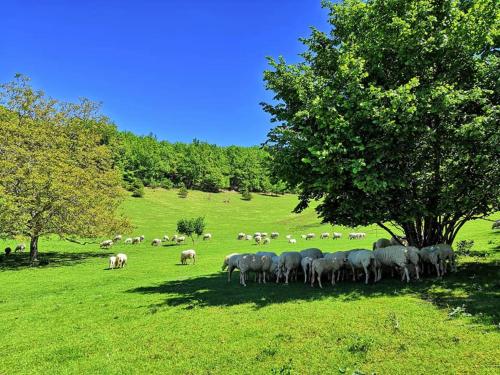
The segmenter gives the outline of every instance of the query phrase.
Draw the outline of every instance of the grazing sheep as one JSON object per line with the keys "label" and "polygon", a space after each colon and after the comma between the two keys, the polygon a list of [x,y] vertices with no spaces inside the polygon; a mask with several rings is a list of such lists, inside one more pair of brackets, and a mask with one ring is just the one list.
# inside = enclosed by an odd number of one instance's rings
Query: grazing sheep
{"label": "grazing sheep", "polygon": [[254,238],[257,237],[262,237],[262,236],[261,232],[255,232],[253,236]]}
{"label": "grazing sheep", "polygon": [[358,234],[353,232],[349,233],[349,237],[348,235],[349,240],[356,239],[358,238]]}
{"label": "grazing sheep", "polygon": [[322,258],[323,256],[323,254],[321,250],[316,248],[310,248],[300,251],[301,258],[302,257],[310,257],[313,259]]}
{"label": "grazing sheep", "polygon": [[132,243],[135,244],[139,244],[141,241],[140,237],[135,237],[132,239]]}
{"label": "grazing sheep", "polygon": [[[325,259],[329,259],[331,260],[339,263],[340,267],[338,270],[337,277],[337,281],[340,281],[341,271],[345,271],[343,266],[345,266],[347,261],[347,257],[349,252],[343,251],[337,251],[339,252],[329,253],[324,253],[324,257]],[[344,274],[342,276],[344,277],[345,272],[341,272]],[[332,276],[335,277],[334,273]]]}
{"label": "grazing sheep", "polygon": [[247,254],[242,254],[234,253],[225,257],[222,267],[223,271],[227,266],[228,282],[230,282],[232,273],[238,266],[238,259],[242,256]]}
{"label": "grazing sheep", "polygon": [[127,244],[131,244],[133,243],[133,239],[132,238],[129,238],[125,239],[124,243]]}
{"label": "grazing sheep", "polygon": [[252,240],[253,239],[252,235],[246,235],[245,240]]}
{"label": "grazing sheep", "polygon": [[287,241],[291,244],[296,244],[297,240],[296,242],[296,239],[291,238]]}
{"label": "grazing sheep", "polygon": [[173,234],[171,241],[173,242],[177,242],[177,240],[179,236],[180,235],[175,234],[174,236]]}
{"label": "grazing sheep", "polygon": [[116,267],[117,268],[122,268],[127,264],[128,260],[127,255],[122,253],[120,253],[116,255],[117,260]]}
{"label": "grazing sheep", "polygon": [[271,239],[275,239],[279,237],[279,233],[277,232],[272,232],[271,235]]}
{"label": "grazing sheep", "polygon": [[246,236],[245,233],[240,232],[239,234],[238,232],[237,240],[244,240]]}
{"label": "grazing sheep", "polygon": [[311,286],[314,286],[315,277],[321,289],[322,287],[321,279],[323,274],[331,272],[331,281],[332,285],[335,285],[335,278],[334,273],[339,270],[342,265],[337,259],[331,259],[320,258],[312,260],[311,271]]}
{"label": "grazing sheep", "polygon": [[159,238],[155,239],[154,239],[151,244],[153,246],[160,246],[162,241],[160,240],[162,239],[157,239]]}
{"label": "grazing sheep", "polygon": [[[111,240],[105,240],[100,243],[100,248],[109,248],[113,245],[113,241]],[[16,250],[17,252],[17,248],[16,246]]]}
{"label": "grazing sheep", "polygon": [[408,264],[412,264],[415,269],[416,279],[419,280],[420,266],[419,267],[420,259],[419,252],[418,248],[411,246],[406,246],[406,252]]}
{"label": "grazing sheep", "polygon": [[181,254],[180,258],[181,264],[186,265],[187,265],[187,261],[188,259],[192,259],[193,260],[192,264],[195,264],[196,254],[195,250],[190,249],[188,250],[182,251]]}
{"label": "grazing sheep", "polygon": [[213,236],[209,233],[207,233],[203,235],[203,240],[210,240],[212,237]]}
{"label": "grazing sheep", "polygon": [[185,241],[186,237],[184,236],[178,236],[176,240],[176,243],[179,244],[183,243]]}
{"label": "grazing sheep", "polygon": [[500,229],[500,220],[496,220],[492,225],[492,230],[499,229]]}
{"label": "grazing sheep", "polygon": [[306,236],[306,240],[313,239],[315,238],[315,234],[313,233],[308,233]]}
{"label": "grazing sheep", "polygon": [[262,241],[262,237],[260,236],[255,236],[254,239],[257,245],[260,245]]}
{"label": "grazing sheep", "polygon": [[303,234],[301,236],[302,239],[307,239],[307,235]]}
{"label": "grazing sheep", "polygon": [[169,236],[168,235],[164,235],[163,237],[163,241],[166,242],[170,240]]}
{"label": "grazing sheep", "polygon": [[266,256],[264,255],[268,256],[273,257],[278,255],[274,252],[260,251],[254,254],[260,256]]}
{"label": "grazing sheep", "polygon": [[143,242],[145,240],[145,236],[143,235],[142,235],[138,238],[140,238],[140,242]]}
{"label": "grazing sheep", "polygon": [[288,240],[292,238],[292,235],[288,234],[290,235],[286,235],[285,238]]}
{"label": "grazing sheep", "polygon": [[392,245],[391,241],[387,239],[383,238],[381,238],[376,241],[376,242],[373,243],[373,250],[375,250],[380,248],[384,248]]}
{"label": "grazing sheep", "polygon": [[117,258],[116,256],[112,256],[110,257],[109,258],[109,265],[108,269],[112,269],[116,268],[117,264]]}
{"label": "grazing sheep", "polygon": [[121,241],[122,239],[122,235],[117,235],[113,238],[113,242],[116,242],[114,243]]}
{"label": "grazing sheep", "polygon": [[310,278],[311,270],[312,263],[314,259],[309,257],[303,257],[301,261],[301,265],[304,275],[304,284],[308,282],[306,281]]}
{"label": "grazing sheep", "polygon": [[361,232],[351,232],[353,233],[349,233],[349,239],[361,239],[365,238],[366,234],[367,233]]}
{"label": "grazing sheep", "polygon": [[330,234],[325,232],[326,233],[321,233],[320,238],[321,239],[326,239],[330,237]]}
{"label": "grazing sheep", "polygon": [[[26,245],[23,243],[19,243],[21,244],[17,244],[15,248],[14,252],[21,252],[21,253],[25,251]],[[111,240],[111,244],[112,246],[112,242]],[[104,242],[106,242],[105,240]],[[101,244],[102,246],[102,243]]]}
{"label": "grazing sheep", "polygon": [[268,236],[268,233],[266,232],[261,232],[261,237],[264,238]]}
{"label": "grazing sheep", "polygon": [[437,249],[439,255],[441,270],[442,275],[446,274],[447,270],[448,260],[450,267],[450,271],[455,272],[457,271],[456,262],[456,255],[450,245],[446,244],[437,244],[432,246],[435,249]]}
{"label": "grazing sheep", "polygon": [[270,238],[264,238],[263,243],[262,241],[263,245],[270,244],[271,240]]}
{"label": "grazing sheep", "polygon": [[248,254],[241,256],[238,260],[237,266],[240,271],[240,284],[246,287],[246,280],[248,271],[256,272],[258,276],[259,284],[262,279],[265,284],[266,282],[266,273],[270,273],[272,266],[272,261],[271,257],[266,255],[262,256],[259,256],[255,254]]}
{"label": "grazing sheep", "polygon": [[273,256],[271,257],[272,261],[270,272],[270,276],[274,276],[276,277],[278,276],[279,262],[279,256]]}
{"label": "grazing sheep", "polygon": [[285,283],[288,284],[290,273],[295,272],[300,265],[302,257],[299,252],[284,252],[279,256],[277,283],[284,274],[285,278]]}
{"label": "grazing sheep", "polygon": [[436,269],[437,278],[441,276],[440,269],[440,265],[441,263],[438,249],[433,246],[429,246],[421,249],[419,251],[420,258],[424,267],[427,265],[433,265]]}
{"label": "grazing sheep", "polygon": [[[399,245],[395,246],[391,246],[375,250],[373,253],[380,266],[397,267],[403,270],[403,273],[402,282],[406,276],[407,283],[410,280],[407,266],[408,262],[408,256],[407,254],[408,250],[404,246]],[[381,280],[382,275],[382,271],[381,267],[378,267],[376,281]]]}
{"label": "grazing sheep", "polygon": [[342,233],[335,232],[333,233],[333,237],[334,241],[336,239],[340,239],[342,237]]}
{"label": "grazing sheep", "polygon": [[351,267],[353,274],[353,281],[356,281],[356,269],[362,268],[365,273],[365,284],[368,284],[369,278],[369,268],[375,268],[375,256],[374,252],[367,250],[362,249],[358,250],[350,251],[347,257],[347,262]]}

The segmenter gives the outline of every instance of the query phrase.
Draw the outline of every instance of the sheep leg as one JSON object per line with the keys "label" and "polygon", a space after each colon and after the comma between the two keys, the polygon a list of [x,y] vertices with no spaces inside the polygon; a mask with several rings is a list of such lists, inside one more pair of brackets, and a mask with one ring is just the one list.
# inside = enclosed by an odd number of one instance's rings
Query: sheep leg
{"label": "sheep leg", "polygon": [[335,285],[335,271],[332,271],[331,282],[332,286]]}
{"label": "sheep leg", "polygon": [[311,287],[314,287],[315,273],[315,272],[313,269],[311,272]]}
{"label": "sheep leg", "polygon": [[263,283],[266,284],[266,273],[264,270],[263,275]]}
{"label": "sheep leg", "polygon": [[353,274],[353,281],[356,281],[355,270],[352,264],[351,263],[351,267]]}
{"label": "sheep leg", "polygon": [[304,277],[304,284],[308,283],[307,282],[307,267],[303,267]]}
{"label": "sheep leg", "polygon": [[290,271],[288,268],[285,272],[285,284],[288,284],[289,275]]}
{"label": "sheep leg", "polygon": [[246,274],[245,272],[241,272],[240,270],[240,284],[246,287],[245,278]]}
{"label": "sheep leg", "polygon": [[318,283],[321,289],[322,289],[321,276],[323,275],[318,272],[317,275],[317,277]]}
{"label": "sheep leg", "polygon": [[419,268],[418,263],[415,267],[416,273],[416,279],[419,280]]}
{"label": "sheep leg", "polygon": [[440,268],[438,263],[435,264],[437,274],[437,278],[438,277],[442,276],[440,274]]}
{"label": "sheep leg", "polygon": [[363,266],[365,274],[365,283],[367,286],[369,279],[369,275],[368,270],[366,266]]}
{"label": "sheep leg", "polygon": [[232,270],[232,267],[229,267],[227,272],[228,276],[228,284],[231,280]]}
{"label": "sheep leg", "polygon": [[404,266],[404,273],[406,276],[407,282],[408,284],[410,280],[409,273],[409,272],[406,266]]}

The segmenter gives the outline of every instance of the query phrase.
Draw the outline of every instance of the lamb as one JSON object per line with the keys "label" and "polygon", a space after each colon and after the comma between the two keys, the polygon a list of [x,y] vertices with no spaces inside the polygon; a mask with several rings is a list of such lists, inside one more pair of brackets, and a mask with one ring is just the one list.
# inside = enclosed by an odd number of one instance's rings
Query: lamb
{"label": "lamb", "polygon": [[314,259],[309,257],[303,257],[301,261],[301,265],[304,275],[304,284],[308,282],[307,281],[311,272],[311,267]]}
{"label": "lamb", "polygon": [[176,243],[179,244],[183,243],[185,241],[186,237],[184,236],[178,236],[176,240]]}
{"label": "lamb", "polygon": [[117,264],[117,258],[116,256],[112,256],[110,257],[109,258],[109,265],[108,269],[112,269],[116,268]]}
{"label": "lamb", "polygon": [[300,251],[300,254],[302,258],[305,257],[310,257],[313,259],[322,258],[323,256],[323,254],[321,250],[316,248],[310,248]]}
{"label": "lamb", "polygon": [[203,240],[210,240],[212,237],[213,236],[209,233],[207,233],[203,235]]}
{"label": "lamb", "polygon": [[141,242],[140,237],[134,237],[132,240],[132,242],[133,244],[137,244]]}
{"label": "lamb", "polygon": [[365,284],[368,284],[369,278],[369,268],[376,269],[376,260],[374,252],[367,250],[362,249],[360,250],[356,250],[348,252],[347,261],[351,267],[353,274],[353,281],[357,280],[356,279],[356,274],[355,269],[363,268],[365,275]]}
{"label": "lamb", "polygon": [[255,236],[254,239],[257,245],[260,245],[262,241],[262,237],[260,236]]}
{"label": "lamb", "polygon": [[326,233],[321,233],[320,238],[321,239],[326,239],[330,237],[329,233],[328,233],[324,232]]}
{"label": "lamb", "polygon": [[153,246],[160,246],[162,241],[160,241],[162,240],[157,238],[153,240],[151,244]]}
{"label": "lamb", "polygon": [[340,239],[342,237],[342,233],[334,232],[332,238],[333,236],[334,241],[336,239]]}
{"label": "lamb", "polygon": [[315,277],[318,283],[321,289],[322,288],[321,279],[323,274],[326,273],[332,272],[331,281],[332,285],[335,285],[335,271],[339,270],[342,265],[339,260],[334,259],[330,259],[321,258],[312,260],[311,271],[311,286],[314,286]]}
{"label": "lamb", "polygon": [[[113,245],[113,241],[111,240],[105,240],[100,243],[100,248],[109,248]],[[16,250],[17,252],[17,248],[16,246]],[[19,244],[18,246],[20,246]]]}
{"label": "lamb", "polygon": [[128,260],[127,255],[122,253],[120,253],[116,255],[117,260],[116,267],[117,268],[122,268],[127,264]]}
{"label": "lamb", "polygon": [[145,236],[143,235],[142,235],[138,238],[140,238],[140,242],[143,242],[145,240]]}
{"label": "lamb", "polygon": [[240,232],[239,234],[238,232],[237,240],[241,240],[245,239],[246,236],[245,233]]}
{"label": "lamb", "polygon": [[279,233],[277,232],[272,232],[271,235],[271,239],[275,239],[279,237]]}
{"label": "lamb", "polygon": [[295,272],[300,265],[302,257],[299,252],[283,252],[280,256],[278,263],[278,270],[277,283],[284,273],[285,279],[285,283],[288,284],[289,278],[291,272]]}
{"label": "lamb", "polygon": [[306,236],[306,240],[313,239],[315,238],[315,234],[313,233],[308,233]]}
{"label": "lamb", "polygon": [[[403,282],[405,276],[408,283],[409,281],[409,274],[407,266],[408,260],[407,250],[404,246],[398,245],[400,246],[391,246],[373,251],[376,259],[380,266],[398,267],[404,271],[402,279]],[[381,280],[382,274],[381,267],[378,267],[376,281]]]}
{"label": "lamb", "polygon": [[122,239],[122,235],[117,235],[113,238],[113,242],[116,242],[114,243],[121,241]]}
{"label": "lamb", "polygon": [[245,240],[252,240],[253,236],[252,238],[252,235],[246,235]]}
{"label": "lamb", "polygon": [[[15,248],[14,252],[21,252],[21,253],[25,251],[26,245],[23,243],[19,244],[17,244]],[[102,246],[102,243],[101,244]]]}
{"label": "lamb", "polygon": [[246,287],[246,283],[247,273],[251,271],[258,273],[259,283],[260,283],[262,279],[265,284],[266,282],[266,272],[270,272],[272,267],[272,261],[271,257],[266,255],[262,256],[258,256],[254,254],[249,254],[241,256],[238,260],[237,266],[240,270],[240,284]]}
{"label": "lamb", "polygon": [[297,240],[296,242],[296,239],[291,238],[287,241],[291,244],[296,244]]}
{"label": "lamb", "polygon": [[195,250],[190,249],[188,250],[182,251],[181,254],[180,258],[181,264],[186,265],[187,265],[187,261],[188,259],[192,259],[193,260],[192,264],[195,264],[196,257],[196,253]]}
{"label": "lamb", "polygon": [[169,236],[168,235],[164,235],[163,237],[163,241],[166,242],[170,240]]}
{"label": "lamb", "polygon": [[373,243],[373,250],[375,250],[380,248],[384,248],[392,245],[391,241],[387,239],[383,238],[381,238],[376,241],[376,242]]}
{"label": "lamb", "polygon": [[125,239],[124,243],[127,244],[131,244],[133,243],[133,239],[132,238],[129,238]]}
{"label": "lamb", "polygon": [[263,245],[270,244],[271,240],[270,238],[264,238],[263,243]]}
{"label": "lamb", "polygon": [[450,269],[452,272],[456,272],[457,269],[456,264],[456,255],[449,244],[437,244],[432,247],[437,250],[439,255],[440,260],[441,272],[443,275],[446,274],[447,268],[447,261],[449,261]]}
{"label": "lamb", "polygon": [[420,248],[419,254],[422,261],[423,267],[427,264],[430,264],[436,267],[437,278],[441,276],[440,269],[440,258],[438,249],[432,246],[428,246],[421,249]]}

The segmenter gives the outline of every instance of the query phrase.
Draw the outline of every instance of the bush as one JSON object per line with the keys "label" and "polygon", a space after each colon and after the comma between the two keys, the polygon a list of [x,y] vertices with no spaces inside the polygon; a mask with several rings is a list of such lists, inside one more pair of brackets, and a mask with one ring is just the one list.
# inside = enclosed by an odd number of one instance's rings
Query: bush
{"label": "bush", "polygon": [[160,187],[161,187],[161,186],[160,182],[159,182],[155,180],[152,180],[150,181],[148,186],[154,189],[156,189]]}
{"label": "bush", "polygon": [[188,194],[188,191],[185,186],[184,186],[179,189],[178,196],[181,198],[187,198]]}
{"label": "bush", "polygon": [[248,189],[244,189],[241,193],[242,197],[243,200],[250,201],[253,197],[251,193]]}
{"label": "bush", "polygon": [[168,179],[163,179],[160,183],[160,187],[167,190],[172,189],[174,185],[172,181]]}
{"label": "bush", "polygon": [[456,252],[459,254],[466,255],[470,254],[470,252],[474,244],[474,241],[472,240],[463,240],[458,242],[456,248]]}
{"label": "bush", "polygon": [[139,198],[144,196],[144,186],[142,182],[138,179],[135,179],[131,184],[132,197],[137,197]]}
{"label": "bush", "polygon": [[198,237],[203,234],[206,225],[203,217],[198,217],[193,219],[180,219],[177,223],[177,232],[184,235],[190,237],[194,245],[194,234]]}

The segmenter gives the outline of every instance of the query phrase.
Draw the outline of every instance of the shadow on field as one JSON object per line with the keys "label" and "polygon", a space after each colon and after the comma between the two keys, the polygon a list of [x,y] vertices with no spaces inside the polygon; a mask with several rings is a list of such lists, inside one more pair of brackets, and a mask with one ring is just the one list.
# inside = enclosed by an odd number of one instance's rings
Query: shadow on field
{"label": "shadow on field", "polygon": [[295,282],[287,285],[270,282],[264,285],[250,282],[246,288],[239,285],[239,274],[235,271],[231,283],[227,283],[226,273],[213,274],[179,281],[172,281],[161,284],[136,288],[128,291],[133,293],[154,294],[163,294],[166,298],[163,302],[150,307],[154,311],[165,306],[173,307],[180,306],[189,309],[216,306],[230,306],[251,303],[256,310],[270,305],[296,301],[310,301],[331,298],[344,302],[370,297],[413,295],[430,302],[441,308],[453,309],[459,307],[456,313],[450,313],[450,318],[455,315],[470,314],[479,322],[486,324],[498,324],[500,320],[500,265],[491,263],[466,263],[460,267],[458,273],[447,276],[443,279],[427,278],[422,281],[413,281],[409,284],[403,283],[395,279],[385,279],[376,284],[365,285],[361,283],[345,282],[338,283],[333,287],[326,281],[322,290],[317,287],[313,288],[300,282]]}
{"label": "shadow on field", "polygon": [[[39,268],[69,266],[73,266],[81,263],[89,259],[98,258],[108,258],[112,253],[100,251],[102,252],[81,252],[77,253],[59,252],[43,252],[39,253],[39,260],[35,267]],[[8,256],[4,255],[0,255],[0,271],[25,269],[32,266],[29,256],[29,252],[24,253],[15,253]]]}

